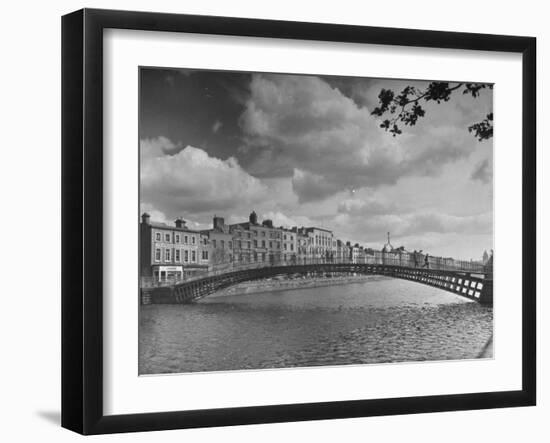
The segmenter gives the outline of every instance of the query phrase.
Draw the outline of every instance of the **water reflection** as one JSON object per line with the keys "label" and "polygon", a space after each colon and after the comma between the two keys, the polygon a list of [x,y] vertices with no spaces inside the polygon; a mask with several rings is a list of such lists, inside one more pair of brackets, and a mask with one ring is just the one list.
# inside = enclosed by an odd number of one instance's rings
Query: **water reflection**
{"label": "water reflection", "polygon": [[338,286],[266,292],[258,294],[211,296],[193,305],[160,305],[142,306],[140,314],[140,373],[144,374],[349,364],[477,358],[492,333],[492,308],[431,287],[412,282],[386,278],[375,278],[371,281]]}

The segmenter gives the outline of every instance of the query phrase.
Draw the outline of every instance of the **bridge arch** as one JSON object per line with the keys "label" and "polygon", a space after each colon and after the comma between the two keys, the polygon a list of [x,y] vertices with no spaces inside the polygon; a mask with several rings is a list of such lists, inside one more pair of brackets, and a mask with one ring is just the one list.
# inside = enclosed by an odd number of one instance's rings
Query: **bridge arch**
{"label": "bridge arch", "polygon": [[334,273],[349,273],[365,275],[383,275],[416,282],[444,290],[484,304],[492,305],[493,300],[492,287],[492,280],[485,273],[476,273],[460,270],[454,270],[419,268],[386,264],[340,263],[318,263],[314,264],[299,264],[259,267],[248,269],[237,269],[217,274],[200,277],[167,287],[147,288],[142,288],[142,304],[152,303],[173,304],[189,303],[239,283],[295,274]]}

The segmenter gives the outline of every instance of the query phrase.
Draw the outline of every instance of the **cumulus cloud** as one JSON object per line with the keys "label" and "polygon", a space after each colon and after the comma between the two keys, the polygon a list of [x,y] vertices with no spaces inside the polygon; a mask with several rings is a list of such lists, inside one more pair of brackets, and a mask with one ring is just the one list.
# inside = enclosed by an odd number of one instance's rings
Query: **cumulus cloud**
{"label": "cumulus cloud", "polygon": [[269,219],[273,221],[274,226],[282,226],[286,228],[290,228],[295,226],[299,227],[304,226],[309,226],[313,224],[311,218],[304,216],[296,216],[290,217],[279,211],[269,211],[261,214],[262,220]]}
{"label": "cumulus cloud", "polygon": [[176,153],[183,149],[183,145],[180,143],[174,143],[169,138],[162,136],[154,138],[147,138],[140,140],[140,153],[141,161],[147,161],[153,158],[161,157],[165,155],[171,155]]}
{"label": "cumulus cloud", "polygon": [[149,203],[141,203],[140,206],[140,213],[148,213],[153,221],[161,223],[164,223],[168,224],[172,221],[168,220],[168,219],[164,213],[156,209],[153,204]]}
{"label": "cumulus cloud", "polygon": [[223,160],[209,156],[204,150],[189,146],[172,155],[168,154],[179,146],[164,137],[152,140],[142,140],[141,145],[142,153],[141,174],[141,193],[143,202],[154,202],[155,207],[159,210],[170,214],[199,213],[207,211],[222,211],[234,208],[240,204],[251,204],[265,197],[267,189],[258,179],[253,177],[243,170],[234,157]]}
{"label": "cumulus cloud", "polygon": [[422,132],[412,131],[394,139],[379,128],[379,124],[365,107],[361,107],[352,99],[322,79],[314,76],[272,75],[253,75],[250,87],[250,94],[239,122],[245,135],[245,143],[241,150],[246,153],[246,167],[253,175],[260,177],[292,177],[293,188],[301,202],[316,201],[347,189],[395,184],[401,177],[415,175],[438,175],[445,164],[467,156],[476,148],[477,142],[465,129],[448,126],[424,126]]}
{"label": "cumulus cloud", "polygon": [[330,77],[324,77],[325,81],[334,88],[339,90],[344,95],[350,98],[360,107],[365,107],[372,110],[377,104],[378,101],[376,88],[379,80],[369,78],[328,76]]}
{"label": "cumulus cloud", "polygon": [[342,213],[336,216],[334,222],[339,230],[344,230],[353,238],[366,238],[366,241],[374,241],[378,238],[382,238],[383,233],[389,231],[394,235],[400,237],[426,234],[430,233],[449,234],[488,234],[492,232],[493,216],[491,212],[463,216],[426,211],[426,212],[399,214],[381,214],[369,216],[359,213]]}
{"label": "cumulus cloud", "polygon": [[399,208],[394,203],[378,200],[372,197],[369,198],[361,199],[356,198],[343,200],[338,206],[338,210],[340,213],[344,213],[352,215],[365,216],[369,216],[383,214],[390,214],[399,212]]}
{"label": "cumulus cloud", "polygon": [[409,235],[413,233],[433,232],[438,233],[446,233],[483,234],[492,232],[492,228],[493,218],[492,213],[486,213],[474,215],[460,216],[437,213],[422,213],[415,214],[405,217],[406,225],[403,230],[403,234]]}
{"label": "cumulus cloud", "polygon": [[492,178],[492,168],[490,164],[488,159],[485,159],[478,164],[472,172],[471,177],[474,180],[478,180],[484,183],[488,183]]}
{"label": "cumulus cloud", "polygon": [[300,201],[312,201],[321,200],[339,191],[339,187],[333,183],[328,182],[323,176],[300,170],[301,169],[294,169],[294,173],[292,179],[293,188],[298,196]]}
{"label": "cumulus cloud", "polygon": [[221,128],[223,125],[223,124],[220,120],[216,120],[212,126],[212,131],[213,133],[217,133]]}

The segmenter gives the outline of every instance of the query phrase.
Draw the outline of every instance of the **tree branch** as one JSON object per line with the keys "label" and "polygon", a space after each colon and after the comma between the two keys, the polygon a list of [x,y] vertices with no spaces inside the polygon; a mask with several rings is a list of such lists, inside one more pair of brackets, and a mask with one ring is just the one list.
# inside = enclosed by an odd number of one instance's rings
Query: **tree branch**
{"label": "tree branch", "polygon": [[[488,88],[492,89],[493,85],[489,84],[459,83],[451,87],[448,82],[431,82],[424,91],[420,91],[412,86],[406,86],[397,96],[393,90],[382,89],[378,96],[379,102],[379,106],[374,108],[370,115],[381,117],[388,113],[393,116],[384,120],[379,126],[391,133],[394,137],[402,132],[398,125],[399,120],[407,126],[413,126],[417,123],[418,119],[425,116],[425,111],[420,104],[420,100],[429,101],[435,101],[439,104],[442,101],[449,101],[454,91],[464,88],[463,94],[471,94],[473,98],[478,97],[481,89]],[[472,133],[481,141],[492,137],[492,113],[487,115],[487,118],[481,122],[472,125],[467,129]],[[413,105],[411,110],[408,109],[411,104]]]}

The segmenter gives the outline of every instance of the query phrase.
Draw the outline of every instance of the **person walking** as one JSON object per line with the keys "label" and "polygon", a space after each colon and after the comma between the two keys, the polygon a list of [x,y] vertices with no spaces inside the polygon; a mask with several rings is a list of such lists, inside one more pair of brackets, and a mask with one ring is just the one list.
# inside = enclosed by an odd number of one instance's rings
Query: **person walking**
{"label": "person walking", "polygon": [[429,268],[429,256],[430,255],[426,254],[424,259],[424,263],[423,267]]}
{"label": "person walking", "polygon": [[413,253],[414,263],[414,268],[417,268],[418,266],[418,253],[415,249]]}

